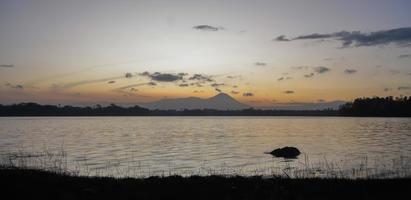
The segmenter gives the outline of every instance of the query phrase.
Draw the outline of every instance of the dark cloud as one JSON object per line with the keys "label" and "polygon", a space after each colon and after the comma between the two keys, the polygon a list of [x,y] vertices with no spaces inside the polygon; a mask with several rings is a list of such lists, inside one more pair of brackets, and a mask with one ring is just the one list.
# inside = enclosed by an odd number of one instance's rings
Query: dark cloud
{"label": "dark cloud", "polygon": [[317,67],[313,67],[313,69],[315,72],[320,74],[325,73],[331,70],[329,69],[331,68],[328,68],[323,66],[319,66]]}
{"label": "dark cloud", "polygon": [[188,78],[190,80],[194,80],[202,82],[212,82],[214,81],[211,76],[204,75],[200,74],[195,74]]}
{"label": "dark cloud", "polygon": [[200,87],[204,87],[203,86],[201,83],[197,82],[193,83],[190,83],[190,86]]}
{"label": "dark cloud", "polygon": [[147,85],[152,86],[156,86],[158,84],[154,82],[148,82]]}
{"label": "dark cloud", "polygon": [[246,97],[250,97],[254,96],[254,94],[250,92],[245,92],[245,94],[244,92],[242,96]]}
{"label": "dark cloud", "polygon": [[111,84],[112,84],[116,82],[112,80],[113,81],[109,81],[106,83]]}
{"label": "dark cloud", "polygon": [[353,74],[357,72],[357,70],[355,69],[345,69],[344,72],[346,74]]}
{"label": "dark cloud", "polygon": [[123,76],[120,76],[116,77],[112,77],[99,79],[87,80],[80,81],[68,83],[58,88],[61,89],[68,89],[82,85],[96,83],[112,81],[116,79],[121,79],[125,77]]}
{"label": "dark cloud", "polygon": [[411,87],[407,86],[400,86],[396,89],[401,90],[411,90]]}
{"label": "dark cloud", "polygon": [[221,93],[222,91],[222,90],[218,88],[214,88],[217,92]]}
{"label": "dark cloud", "polygon": [[398,56],[399,59],[410,58],[411,58],[411,54],[405,54]]}
{"label": "dark cloud", "polygon": [[125,78],[132,78],[133,76],[133,74],[131,73],[126,73],[125,76]]}
{"label": "dark cloud", "polygon": [[236,95],[240,93],[237,91],[233,91],[235,90],[231,91],[231,95],[232,94]]}
{"label": "dark cloud", "polygon": [[5,86],[6,86],[13,89],[24,89],[24,86],[19,84],[14,85],[10,83],[6,83]]}
{"label": "dark cloud", "polygon": [[209,25],[199,25],[192,27],[197,30],[206,31],[216,31],[223,30],[226,28],[222,27],[217,27]]}
{"label": "dark cloud", "polygon": [[244,78],[240,75],[232,76],[234,75],[228,75],[230,76],[226,76],[226,78],[231,79],[241,79]]}
{"label": "dark cloud", "polygon": [[299,40],[314,39],[324,39],[332,37],[332,35],[330,34],[321,34],[316,33],[312,34],[300,36],[293,38],[293,40]]}
{"label": "dark cloud", "polygon": [[402,72],[398,70],[389,70],[390,73],[394,75],[396,74],[400,74]]}
{"label": "dark cloud", "polygon": [[[358,31],[351,31],[353,32],[344,31],[327,34],[315,33],[306,35],[298,36],[292,39],[286,39],[285,36],[280,36],[275,39],[276,41],[281,41],[304,40],[312,40],[333,39],[341,42],[343,48],[348,47],[374,46],[394,44],[404,47],[411,45],[411,27],[406,27],[400,28],[365,33]],[[280,38],[280,40],[277,39]]]}
{"label": "dark cloud", "polygon": [[0,67],[5,68],[11,68],[15,66],[12,64],[1,64]]}
{"label": "dark cloud", "polygon": [[296,92],[291,90],[287,90],[282,93],[288,94],[292,94]]}
{"label": "dark cloud", "polygon": [[316,101],[321,103],[326,101],[323,99],[319,99]]}
{"label": "dark cloud", "polygon": [[234,88],[238,88],[238,86],[236,85],[231,86]]}
{"label": "dark cloud", "polygon": [[390,88],[384,88],[384,92],[387,92],[393,90]]}
{"label": "dark cloud", "polygon": [[114,89],[114,91],[125,94],[125,95],[130,94],[127,90],[128,89],[130,89],[131,92],[134,92],[139,91],[134,87],[146,86],[146,85],[150,86],[154,86],[158,84],[154,82],[149,82],[147,83],[139,83],[127,85]]}
{"label": "dark cloud", "polygon": [[214,87],[221,87],[227,85],[223,83],[214,83],[209,86]]}
{"label": "dark cloud", "polygon": [[291,77],[281,77],[276,80],[278,81],[289,80],[293,78]]}
{"label": "dark cloud", "polygon": [[194,90],[193,93],[203,93],[205,91],[201,90]]}
{"label": "dark cloud", "polygon": [[257,66],[265,66],[268,64],[264,62],[255,62],[254,65]]}
{"label": "dark cloud", "polygon": [[314,73],[308,73],[310,74],[305,74],[304,77],[306,78],[310,78],[314,76]]}
{"label": "dark cloud", "polygon": [[305,70],[309,68],[308,66],[292,66],[291,69],[296,70]]}
{"label": "dark cloud", "polygon": [[286,35],[281,35],[272,40],[275,41],[283,42],[286,41],[291,41],[284,36]]}
{"label": "dark cloud", "polygon": [[187,74],[183,73],[175,74],[170,73],[166,73],[154,72],[156,73],[143,72],[138,75],[149,77],[151,80],[161,82],[173,82],[178,81],[183,79],[183,77]]}
{"label": "dark cloud", "polygon": [[190,85],[186,83],[182,83],[184,84],[180,84],[177,86],[182,87],[188,87]]}

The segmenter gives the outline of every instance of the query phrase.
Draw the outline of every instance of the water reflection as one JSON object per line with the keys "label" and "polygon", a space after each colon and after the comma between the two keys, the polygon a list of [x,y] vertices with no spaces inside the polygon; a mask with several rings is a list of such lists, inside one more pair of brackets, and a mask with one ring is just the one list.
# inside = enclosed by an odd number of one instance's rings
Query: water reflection
{"label": "water reflection", "polygon": [[[170,173],[208,173],[212,171],[240,171],[246,174],[269,174],[277,169],[280,173],[288,168],[299,168],[304,169],[307,165],[328,168],[334,167],[349,170],[354,166],[363,165],[366,157],[367,167],[376,166],[392,166],[394,161],[403,156],[406,166],[410,165],[408,156],[411,156],[411,118],[349,118],[327,117],[86,117],[34,118],[26,117],[24,118],[0,118],[0,150],[2,154],[20,152],[36,153],[41,152],[66,152],[68,164],[89,170],[93,172],[116,169],[116,176],[122,176],[129,171],[140,170],[140,175]],[[284,146],[296,146],[304,153],[295,160],[286,160],[263,153]]]}

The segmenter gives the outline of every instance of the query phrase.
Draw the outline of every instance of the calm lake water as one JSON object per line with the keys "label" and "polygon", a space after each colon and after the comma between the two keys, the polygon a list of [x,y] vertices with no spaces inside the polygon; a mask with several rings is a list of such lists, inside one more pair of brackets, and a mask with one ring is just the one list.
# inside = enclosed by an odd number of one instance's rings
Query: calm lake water
{"label": "calm lake water", "polygon": [[[11,154],[33,154],[66,152],[65,158],[70,168],[81,169],[83,173],[100,175],[127,176],[167,175],[171,173],[184,174],[236,173],[250,175],[281,172],[290,168],[299,169],[307,166],[317,166],[328,169],[348,170],[359,167],[374,168],[411,167],[411,118],[353,118],[331,117],[18,117],[0,118],[0,150],[2,159]],[[274,157],[263,153],[284,146],[297,146],[303,154],[293,161]]]}

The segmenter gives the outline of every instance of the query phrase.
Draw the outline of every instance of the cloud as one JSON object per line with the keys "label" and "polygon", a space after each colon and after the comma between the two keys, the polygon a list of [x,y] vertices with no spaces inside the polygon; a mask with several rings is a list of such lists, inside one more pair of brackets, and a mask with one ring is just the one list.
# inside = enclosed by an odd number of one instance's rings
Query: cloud
{"label": "cloud", "polygon": [[223,83],[214,83],[209,86],[214,87],[221,87],[227,85]]}
{"label": "cloud", "polygon": [[136,87],[147,85],[151,85],[149,81],[148,83],[139,83],[128,85],[123,86],[116,89],[114,90],[116,91],[120,91],[120,92],[126,89]]}
{"label": "cloud", "polygon": [[374,46],[393,44],[403,47],[411,45],[411,27],[405,27],[399,28],[386,30],[382,30],[373,32],[365,33],[358,31],[351,31],[353,32],[346,31],[342,31],[328,34],[316,33],[305,35],[298,36],[294,38],[290,39],[286,39],[284,35],[282,35],[273,40],[278,41],[282,41],[305,40],[317,40],[332,39],[341,42],[342,48],[351,47]]}
{"label": "cloud", "polygon": [[296,92],[291,90],[287,90],[282,93],[288,94],[292,94]]}
{"label": "cloud", "polygon": [[400,74],[402,72],[398,70],[389,70],[390,73],[394,75],[396,74]]}
{"label": "cloud", "polygon": [[125,77],[123,76],[119,76],[115,77],[112,77],[99,79],[87,80],[80,81],[68,83],[58,88],[61,89],[68,89],[82,85],[96,83],[104,82],[113,81],[113,79],[120,79]]}
{"label": "cloud", "polygon": [[148,82],[147,85],[152,86],[156,86],[158,84],[154,82]]}
{"label": "cloud", "polygon": [[204,87],[203,86],[201,83],[197,82],[195,83],[190,83],[190,86],[200,87]]}
{"label": "cloud", "polygon": [[184,84],[180,84],[177,86],[182,87],[188,87],[190,85],[186,83],[182,83]]}
{"label": "cloud", "polygon": [[357,72],[357,70],[355,69],[345,69],[344,72],[346,74],[353,74]]}
{"label": "cloud", "polygon": [[133,77],[132,73],[126,73],[125,76],[125,78],[132,78]]}
{"label": "cloud", "polygon": [[393,90],[390,88],[384,88],[384,92],[387,92]]}
{"label": "cloud", "polygon": [[407,86],[400,86],[396,89],[401,90],[411,90],[411,87]]}
{"label": "cloud", "polygon": [[231,79],[241,79],[244,78],[240,75],[232,76],[234,75],[228,75],[230,76],[226,76],[226,78]]}
{"label": "cloud", "polygon": [[292,79],[292,77],[281,77],[276,80],[279,81],[280,81]]}
{"label": "cloud", "polygon": [[296,70],[305,70],[309,68],[309,66],[292,66],[291,69]]}
{"label": "cloud", "polygon": [[397,57],[400,59],[411,58],[411,54],[404,54]]}
{"label": "cloud", "polygon": [[304,77],[306,78],[310,78],[314,76],[314,73],[308,73],[310,74],[305,74]]}
{"label": "cloud", "polygon": [[218,88],[214,88],[216,91],[221,93],[222,91],[222,90]]}
{"label": "cloud", "polygon": [[223,30],[226,28],[222,27],[217,27],[209,25],[199,25],[192,27],[197,30],[206,31],[216,31]]}
{"label": "cloud", "polygon": [[254,65],[257,66],[265,66],[268,64],[264,62],[255,62]]}
{"label": "cloud", "polygon": [[0,67],[3,68],[11,68],[15,66],[12,64],[1,64]]}
{"label": "cloud", "polygon": [[194,80],[202,82],[212,82],[214,81],[211,76],[204,75],[200,74],[195,74],[188,78],[190,80]]}
{"label": "cloud", "polygon": [[323,66],[319,66],[317,67],[313,67],[313,69],[316,73],[320,74],[325,73],[331,70],[329,69],[331,68],[328,68]]}
{"label": "cloud", "polygon": [[116,82],[112,80],[113,81],[109,81],[106,83],[111,84],[112,84]]}
{"label": "cloud", "polygon": [[232,94],[236,95],[240,93],[237,91],[233,91],[235,90],[231,91],[231,95]]}
{"label": "cloud", "polygon": [[285,35],[281,35],[279,36],[274,39],[273,40],[273,41],[277,41],[282,42],[290,41],[291,40],[287,39]]}
{"label": "cloud", "polygon": [[332,35],[330,34],[321,34],[316,33],[312,34],[306,35],[296,37],[292,40],[298,40],[313,39],[323,39],[332,37]]}
{"label": "cloud", "polygon": [[154,72],[156,73],[143,72],[138,75],[149,77],[151,80],[161,82],[173,82],[178,81],[183,79],[183,77],[187,74],[183,73],[175,74],[170,73],[166,73]]}
{"label": "cloud", "polygon": [[246,97],[250,97],[254,96],[254,94],[250,92],[245,92],[245,94],[244,92],[242,96]]}
{"label": "cloud", "polygon": [[19,84],[14,85],[9,83],[6,83],[5,86],[6,86],[13,89],[19,89],[20,90],[24,89],[24,86]]}

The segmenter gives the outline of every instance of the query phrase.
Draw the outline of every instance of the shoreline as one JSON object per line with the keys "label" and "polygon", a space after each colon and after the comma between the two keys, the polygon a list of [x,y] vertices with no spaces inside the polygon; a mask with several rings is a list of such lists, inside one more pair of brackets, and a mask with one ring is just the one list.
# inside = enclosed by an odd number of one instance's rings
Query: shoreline
{"label": "shoreline", "polygon": [[118,199],[317,199],[347,199],[351,198],[362,199],[398,199],[408,194],[409,185],[411,185],[411,178],[369,179],[302,178],[286,178],[282,177],[264,178],[260,176],[245,177],[241,176],[191,176],[187,177],[175,176],[136,178],[121,178],[77,176],[62,172],[58,173],[35,169],[30,169],[11,167],[0,167],[0,182],[4,196],[8,196],[14,199]]}

